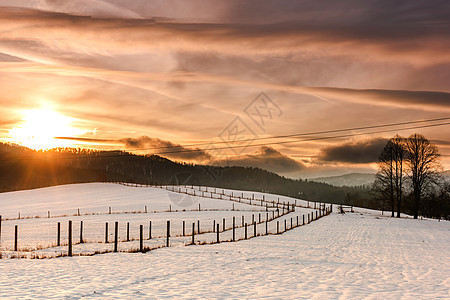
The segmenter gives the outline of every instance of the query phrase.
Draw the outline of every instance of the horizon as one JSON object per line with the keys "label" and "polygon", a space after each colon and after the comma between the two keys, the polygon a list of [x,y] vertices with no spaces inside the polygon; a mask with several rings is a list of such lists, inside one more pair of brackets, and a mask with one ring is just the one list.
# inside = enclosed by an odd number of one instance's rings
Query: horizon
{"label": "horizon", "polygon": [[442,168],[450,170],[450,93],[448,84],[450,57],[448,50],[450,43],[445,1],[423,1],[362,3],[325,1],[319,5],[311,1],[266,1],[262,4],[252,0],[245,3],[237,1],[199,1],[163,3],[159,1],[82,1],[74,3],[62,1],[0,0],[0,73],[1,103],[0,142],[14,143],[34,149],[50,149],[56,147],[76,147],[101,150],[121,150],[137,154],[156,154],[174,161],[200,164],[254,166],[291,178],[331,177],[351,173],[375,173],[379,154],[388,139],[397,134],[406,137],[415,133],[421,133],[440,149]]}

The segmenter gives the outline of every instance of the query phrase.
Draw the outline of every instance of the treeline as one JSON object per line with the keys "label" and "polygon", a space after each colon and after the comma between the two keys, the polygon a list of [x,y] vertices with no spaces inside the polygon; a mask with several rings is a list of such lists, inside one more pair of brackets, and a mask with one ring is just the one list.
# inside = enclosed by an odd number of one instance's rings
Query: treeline
{"label": "treeline", "polygon": [[[290,179],[258,168],[244,167],[223,167],[177,163],[155,155],[136,155],[121,151],[100,151],[84,149],[62,148],[53,149],[48,151],[35,151],[21,146],[6,144],[0,144],[0,188],[2,192],[43,187],[61,184],[93,182],[129,182],[145,184],[191,184],[235,189],[261,191],[316,201],[332,203],[344,203],[347,193],[359,194],[369,194],[364,188],[339,188],[327,184]],[[366,208],[369,203],[363,203]]]}

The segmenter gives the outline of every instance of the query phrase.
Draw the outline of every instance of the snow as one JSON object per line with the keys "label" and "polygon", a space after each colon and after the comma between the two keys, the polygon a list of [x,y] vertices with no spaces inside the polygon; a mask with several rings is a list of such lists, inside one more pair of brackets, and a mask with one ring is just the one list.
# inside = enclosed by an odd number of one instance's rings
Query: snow
{"label": "snow", "polygon": [[[304,226],[299,226],[280,235],[260,236],[244,241],[205,245],[184,246],[183,237],[175,237],[171,248],[162,248],[145,253],[112,253],[90,256],[79,256],[48,259],[0,259],[0,298],[105,298],[109,299],[138,298],[240,298],[377,299],[450,299],[450,223],[445,221],[390,218],[380,212],[354,208],[355,213],[331,214]],[[158,193],[158,199],[169,192],[161,189],[122,186],[110,184],[87,184],[57,187],[30,191],[0,194],[1,211],[14,211],[14,203],[5,202],[20,193],[23,209],[35,213],[27,204],[45,203],[43,196],[55,203],[49,194],[60,194],[66,209],[70,210],[76,207],[104,210],[110,204],[124,210],[148,204],[149,194]],[[111,233],[113,220],[119,220],[123,232],[125,221],[130,221],[133,228],[151,218],[155,225],[170,219],[174,222],[174,235],[180,233],[179,225],[182,220],[207,222],[213,220],[230,222],[233,215],[244,215],[249,222],[252,214],[265,216],[265,209],[251,205],[239,211],[226,210],[232,202],[204,198],[202,204],[212,200],[211,205],[223,205],[223,210],[124,214],[107,214],[70,217],[76,226],[82,218],[86,225],[86,239],[100,239],[104,229],[104,222],[109,220]],[[49,235],[42,229],[59,221],[66,225],[67,217],[3,221],[2,250],[11,242],[6,232],[11,232],[11,225],[21,221],[18,234],[31,244]],[[313,210],[299,207],[295,211],[270,222],[272,232],[277,219],[282,224],[287,219],[311,212]],[[76,203],[74,193],[92,195],[95,205],[87,207],[91,203],[86,200],[85,204]],[[131,200],[126,205],[116,199],[123,196],[121,189],[126,190]],[[205,241],[216,239],[213,232],[200,237]],[[124,248],[139,244],[135,241],[118,243]],[[164,225],[160,226],[162,244],[164,239]],[[258,233],[263,233],[264,225],[258,224]],[[277,199],[276,195],[264,194],[266,198]],[[89,251],[76,248],[85,245],[75,245],[74,251]],[[69,190],[70,194],[65,196],[60,189]],[[25,231],[26,221],[30,223],[29,232]],[[229,238],[229,231],[224,233],[224,239]],[[100,247],[113,245],[97,243]],[[161,201],[164,208],[168,202]],[[96,231],[102,229],[97,238]],[[132,231],[136,239],[136,228]],[[286,201],[294,199],[281,198]]]}

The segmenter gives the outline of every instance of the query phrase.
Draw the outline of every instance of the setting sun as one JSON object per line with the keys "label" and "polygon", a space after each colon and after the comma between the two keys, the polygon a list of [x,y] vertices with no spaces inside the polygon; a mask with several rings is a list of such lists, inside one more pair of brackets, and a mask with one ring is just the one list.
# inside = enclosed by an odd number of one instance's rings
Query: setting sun
{"label": "setting sun", "polygon": [[36,109],[32,110],[23,111],[23,122],[17,127],[15,127],[9,131],[12,141],[21,145],[37,150],[44,149],[48,149],[56,147],[65,147],[72,146],[71,141],[65,140],[55,139],[55,137],[68,136],[74,136],[82,134],[82,130],[75,128],[71,126],[73,119],[62,115],[50,109]]}

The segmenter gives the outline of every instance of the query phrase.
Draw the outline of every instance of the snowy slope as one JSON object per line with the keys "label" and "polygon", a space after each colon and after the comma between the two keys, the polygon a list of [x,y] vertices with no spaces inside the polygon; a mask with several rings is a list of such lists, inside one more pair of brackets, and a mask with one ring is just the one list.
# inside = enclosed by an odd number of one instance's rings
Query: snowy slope
{"label": "snowy slope", "polygon": [[231,298],[350,299],[449,299],[450,280],[448,271],[450,267],[450,223],[427,220],[395,219],[356,214],[332,215],[306,226],[297,228],[282,235],[268,236],[241,242],[211,245],[165,248],[142,254],[109,254],[90,257],[80,257],[43,260],[0,260],[0,288],[2,297],[65,298],[102,298],[106,299],[143,298]]}
{"label": "snowy slope", "polygon": [[[2,222],[2,251],[4,259],[0,259],[0,298],[73,298],[103,298],[108,299],[151,298],[229,298],[386,299],[450,299],[450,223],[433,220],[415,220],[408,218],[390,218],[377,211],[354,208],[355,213],[331,214],[309,224],[292,229],[280,235],[261,236],[244,241],[206,245],[184,246],[190,238],[181,236],[181,222],[201,222],[202,230],[211,230],[213,222],[226,221],[226,227],[230,227],[232,216],[236,217],[240,226],[242,215],[247,223],[261,215],[262,220],[275,213],[273,207],[266,212],[265,207],[198,196],[190,199],[191,206],[176,207],[177,198],[171,192],[162,189],[100,184],[71,185],[28,191],[0,194],[0,213],[14,218],[17,211],[46,216],[47,210],[63,213],[79,208],[86,212],[98,212],[102,214],[45,218],[13,219]],[[74,220],[74,241],[77,237],[80,219],[84,221],[87,243],[74,246],[74,253],[89,253],[112,248],[112,244],[99,242],[104,238],[104,224],[116,221],[120,222],[120,236],[119,251],[138,246],[138,241],[123,242],[126,221],[131,223],[131,238],[138,238],[138,224],[147,225],[149,220],[153,221],[154,238],[145,241],[147,246],[164,244],[165,222],[171,220],[173,228],[171,247],[158,249],[145,253],[113,253],[84,257],[79,256],[48,259],[5,259],[12,252],[14,224],[19,224],[19,248],[43,246],[54,243],[56,222],[60,222],[64,225],[62,234],[65,242],[67,219]],[[268,194],[223,190],[215,192],[249,198],[263,199],[307,205],[307,202]],[[276,221],[282,224],[315,210],[298,207],[294,211],[269,222],[269,231],[276,232]],[[115,212],[141,210],[144,205],[155,207],[156,212],[105,214],[105,207],[113,206]],[[196,243],[215,241],[215,232],[196,235]],[[35,251],[47,255],[66,251],[66,245]],[[215,210],[193,211],[198,204]],[[168,204],[181,211],[166,213]],[[221,238],[230,239],[230,230],[221,233]],[[264,234],[263,223],[258,225],[257,234]],[[243,227],[237,229],[237,238],[243,238]]]}
{"label": "snowy slope", "polygon": [[[269,220],[267,227],[267,233],[275,233],[303,221],[304,215],[315,210],[301,207],[291,213],[283,209],[276,211],[272,202],[288,203],[307,206],[308,202],[274,195],[203,187],[165,187],[161,188],[134,186],[126,186],[117,184],[93,183],[68,185],[25,191],[0,194],[0,213],[3,217],[1,235],[1,248],[5,257],[17,256],[22,257],[53,257],[67,254],[68,232],[68,223],[70,219],[73,223],[72,228],[74,245],[73,250],[74,254],[86,254],[113,251],[115,221],[119,223],[119,252],[139,249],[139,228],[141,224],[144,229],[144,246],[152,249],[166,245],[167,222],[170,221],[170,245],[185,245],[191,243],[192,224],[195,223],[195,243],[210,243],[217,240],[214,224],[220,224],[220,240],[232,240],[232,223],[234,218],[236,227],[235,239],[245,238],[245,223],[250,224],[257,222],[256,235],[266,234],[265,220]],[[13,251],[15,247],[15,226],[18,226],[18,251]],[[61,245],[57,246],[57,232],[58,222],[61,229]],[[254,235],[254,228],[248,228],[248,237]],[[83,238],[81,243],[81,225],[83,221]],[[22,218],[14,217],[18,209]],[[112,207],[112,214],[108,213],[108,207]],[[108,236],[108,243],[106,243],[106,231]],[[181,193],[186,191],[192,195]],[[46,212],[50,211],[50,219]]]}

